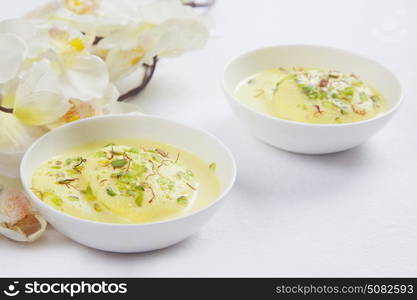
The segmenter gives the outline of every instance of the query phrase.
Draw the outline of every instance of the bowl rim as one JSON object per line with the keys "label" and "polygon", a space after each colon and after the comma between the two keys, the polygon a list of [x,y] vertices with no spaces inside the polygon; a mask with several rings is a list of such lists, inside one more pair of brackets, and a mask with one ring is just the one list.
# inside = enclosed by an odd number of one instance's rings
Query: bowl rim
{"label": "bowl rim", "polygon": [[[394,113],[399,108],[403,101],[404,95],[402,84],[395,72],[376,60],[367,56],[353,51],[331,46],[316,44],[301,44],[278,44],[255,48],[240,53],[240,54],[229,59],[223,70],[223,75],[221,81],[222,88],[227,97],[237,105],[254,114],[260,116],[258,117],[269,119],[276,122],[281,122],[296,126],[307,127],[316,127],[320,128],[341,127],[358,126],[384,118]],[[247,55],[263,50],[282,48],[291,48],[291,47],[327,49],[328,50],[340,52],[342,54],[364,59],[378,66],[393,77],[399,88],[399,94],[397,102],[388,110],[373,118],[356,122],[336,124],[329,123],[323,124],[309,123],[283,119],[261,112],[253,110],[242,103],[230,92],[226,86],[226,74],[233,63]]]}
{"label": "bowl rim", "polygon": [[[192,126],[170,119],[152,115],[147,115],[139,113],[129,113],[125,114],[115,114],[98,116],[80,120],[70,123],[64,125],[47,133],[40,137],[28,148],[23,157],[19,169],[19,173],[22,184],[25,191],[30,197],[32,201],[46,209],[49,210],[63,218],[67,218],[74,221],[83,223],[86,225],[120,227],[118,228],[129,227],[142,227],[163,224],[178,221],[198,215],[221,202],[229,193],[233,187],[235,183],[237,175],[237,168],[236,161],[230,149],[218,138],[216,136],[201,128]],[[60,211],[46,204],[34,194],[28,185],[23,179],[24,173],[23,169],[30,157],[30,154],[35,147],[44,140],[49,138],[50,135],[59,134],[59,132],[78,124],[84,123],[93,122],[99,119],[107,119],[118,118],[133,117],[149,119],[153,119],[158,121],[169,122],[172,124],[182,126],[192,130],[196,131],[217,142],[224,151],[231,164],[231,179],[229,184],[217,198],[207,205],[189,214],[155,222],[133,224],[127,223],[114,223],[102,222],[79,218]]]}

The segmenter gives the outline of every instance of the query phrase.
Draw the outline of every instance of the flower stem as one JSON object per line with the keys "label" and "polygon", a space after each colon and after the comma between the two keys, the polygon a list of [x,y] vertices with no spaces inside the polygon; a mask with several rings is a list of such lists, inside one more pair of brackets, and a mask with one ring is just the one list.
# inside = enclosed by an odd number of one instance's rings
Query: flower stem
{"label": "flower stem", "polygon": [[183,4],[187,6],[193,7],[193,8],[210,7],[214,5],[216,1],[214,0],[208,0],[205,2],[199,3],[195,1],[189,1],[191,2],[185,1]]}
{"label": "flower stem", "polygon": [[131,90],[124,94],[119,97],[118,101],[121,102],[131,97],[133,97],[140,93],[140,92],[144,90],[151,80],[155,72],[156,66],[157,66],[158,58],[156,55],[153,59],[153,63],[151,65],[145,64],[142,65],[145,67],[145,73],[143,77],[142,82],[139,86]]}
{"label": "flower stem", "polygon": [[5,112],[3,113],[8,113],[12,114],[14,110],[12,109],[14,108],[7,108],[0,105],[0,111]]}

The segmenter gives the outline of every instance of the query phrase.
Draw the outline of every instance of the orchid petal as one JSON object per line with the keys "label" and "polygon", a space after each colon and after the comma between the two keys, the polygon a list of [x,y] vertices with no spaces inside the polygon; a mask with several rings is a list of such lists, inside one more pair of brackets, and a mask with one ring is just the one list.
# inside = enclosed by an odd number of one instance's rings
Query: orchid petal
{"label": "orchid petal", "polygon": [[28,198],[23,192],[11,190],[7,190],[2,192],[0,196],[0,234],[5,236],[10,239],[21,242],[32,242],[39,238],[45,230],[47,225],[46,221],[34,210]]}
{"label": "orchid petal", "polygon": [[25,125],[17,119],[14,115],[6,113],[0,112],[0,153],[7,153],[24,152],[29,145],[35,140],[45,132],[42,129],[35,127]]}
{"label": "orchid petal", "polygon": [[119,97],[120,97],[120,93],[118,89],[114,84],[110,83],[106,89],[104,93],[104,94],[103,98],[99,99],[96,99],[103,105],[112,104],[116,103]]}
{"label": "orchid petal", "polygon": [[8,33],[16,35],[23,39],[23,40],[28,41],[32,39],[35,35],[36,31],[35,28],[32,23],[27,20],[23,19],[7,19],[9,20],[4,20],[0,22],[0,33]]}
{"label": "orchid petal", "polygon": [[14,115],[27,125],[44,125],[53,122],[66,113],[70,106],[68,102],[59,89],[59,85],[55,74],[51,67],[50,62],[45,60],[40,61],[42,62],[34,63],[32,67],[24,77],[16,92],[16,97],[14,109]]}
{"label": "orchid petal", "polygon": [[103,37],[114,31],[122,28],[127,25],[128,20],[116,11],[120,9],[119,1],[109,1],[111,5],[106,8],[102,12],[100,9],[103,5],[101,3],[89,13],[85,14],[77,14],[70,10],[68,10],[63,1],[56,1],[49,2],[29,12],[25,17],[28,18],[33,19],[39,22],[47,22],[50,24],[57,25],[68,24],[73,28],[78,30],[81,32],[95,32],[99,36]]}
{"label": "orchid petal", "polygon": [[20,38],[25,42],[27,50],[26,56],[30,58],[36,57],[40,53],[49,47],[48,42],[47,29],[42,27],[38,27],[32,20],[24,19],[9,19],[0,22],[0,33],[7,34],[5,33],[12,34]]}
{"label": "orchid petal", "polygon": [[96,14],[100,16],[106,17],[110,16],[116,19],[121,20],[132,21],[136,20],[140,13],[138,5],[138,1],[124,0],[118,0],[117,3],[113,1],[106,0],[102,0],[98,6],[97,5]]}
{"label": "orchid petal", "polygon": [[46,3],[35,8],[31,10],[24,15],[24,18],[29,19],[48,19],[52,17],[56,12],[59,9],[63,7],[63,3],[61,1],[51,0]]}
{"label": "orchid petal", "polygon": [[7,33],[8,34],[0,34],[0,70],[1,68],[0,77],[0,83],[4,83],[14,78],[17,74],[26,56],[27,52],[27,48],[25,42],[21,38],[16,35]]}
{"label": "orchid petal", "polygon": [[123,50],[128,50],[137,47],[140,35],[144,33],[155,26],[151,24],[141,23],[133,23],[128,25],[121,29],[114,32],[100,41],[97,46],[100,49],[110,49],[117,48]]}
{"label": "orchid petal", "polygon": [[68,110],[69,106],[64,98],[59,94],[54,93],[47,91],[39,91],[29,95],[17,105],[17,103],[15,107],[15,114],[20,120],[26,124],[31,125],[44,125],[50,123],[54,121],[63,115]]}
{"label": "orchid petal", "polygon": [[76,14],[81,15],[92,13],[97,8],[98,4],[98,0],[81,0],[83,1],[77,0],[63,0],[64,3],[66,8],[67,9],[72,12]]}
{"label": "orchid petal", "polygon": [[109,83],[109,77],[107,67],[101,58],[94,56],[75,56],[69,58],[64,62],[64,66],[60,78],[60,82],[65,96],[69,99],[78,99],[83,101],[87,101],[92,99],[101,98]]}
{"label": "orchid petal", "polygon": [[82,101],[74,99],[70,100],[71,108],[60,118],[56,121],[52,123],[47,125],[47,128],[51,130],[68,123],[82,119],[96,116],[104,114],[103,108],[107,106],[116,103],[120,95],[118,90],[114,84],[109,84],[104,93],[103,98],[91,100],[92,101]]}
{"label": "orchid petal", "polygon": [[140,66],[142,61],[146,54],[144,49],[140,47],[128,50],[121,50],[117,48],[110,50],[106,58],[106,63],[110,74],[110,78],[113,82],[121,78],[125,77],[133,72]]}
{"label": "orchid petal", "polygon": [[98,100],[85,101],[73,100],[75,99],[71,100],[70,99],[71,107],[67,112],[67,113],[55,122],[47,125],[47,128],[51,130],[68,123],[82,119],[88,118],[100,115],[104,114],[103,113],[102,105],[100,104]]}
{"label": "orchid petal", "polygon": [[1,105],[4,107],[12,108],[14,105],[15,100],[15,96],[17,88],[20,83],[20,79],[16,77],[17,78],[11,79],[13,80],[8,81],[1,86]]}
{"label": "orchid petal", "polygon": [[181,20],[172,19],[167,21],[148,31],[142,36],[140,44],[146,51],[147,55],[145,61],[148,62],[155,56],[169,56],[171,57],[180,55],[185,52],[203,47],[206,43],[209,37],[209,32],[207,27],[198,21],[185,19]]}

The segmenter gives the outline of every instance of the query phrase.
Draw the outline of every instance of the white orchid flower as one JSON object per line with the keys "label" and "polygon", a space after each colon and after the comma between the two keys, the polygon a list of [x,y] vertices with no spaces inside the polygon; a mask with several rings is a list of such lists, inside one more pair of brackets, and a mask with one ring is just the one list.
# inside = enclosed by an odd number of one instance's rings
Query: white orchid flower
{"label": "white orchid flower", "polygon": [[4,45],[0,51],[9,51],[1,56],[0,61],[0,67],[4,70],[8,71],[0,74],[0,83],[3,83],[15,77],[22,66],[23,61],[28,57],[23,69],[30,68],[32,62],[47,56],[54,64],[55,71],[59,76],[60,85],[64,94],[68,99],[76,97],[84,101],[87,101],[101,96],[109,82],[107,68],[105,64],[99,57],[90,54],[90,48],[93,43],[95,38],[95,34],[89,33],[84,34],[68,26],[68,24],[59,27],[46,24],[36,24],[35,22],[23,19],[13,19],[0,22],[0,45]]}
{"label": "white orchid flower", "polygon": [[188,51],[202,47],[208,39],[211,22],[209,18],[201,16],[195,13],[192,8],[182,5],[179,0],[84,0],[56,0],[49,3],[44,8],[31,12],[27,17],[59,24],[66,24],[83,32],[93,32],[102,39],[94,51],[94,53],[105,59],[110,73],[111,80],[115,81],[128,75],[145,63],[151,63],[153,56],[176,56]]}
{"label": "white orchid flower", "polygon": [[129,75],[137,69],[144,63],[151,64],[152,60],[154,56],[178,56],[185,52],[203,47],[209,38],[209,30],[210,24],[209,20],[196,14],[191,8],[183,6],[177,1],[164,0],[162,1],[153,1],[140,7],[141,14],[138,16],[138,20],[122,29],[115,31],[108,36],[103,38],[98,44],[97,47],[99,53],[106,53],[106,61],[110,74],[111,80],[116,81]]}
{"label": "white orchid flower", "polygon": [[50,50],[47,55],[53,63],[55,70],[58,75],[59,84],[64,94],[67,99],[78,99],[84,101],[102,97],[109,83],[109,77],[107,67],[103,60],[99,56],[91,55],[89,51],[94,41],[95,37],[92,33],[84,34],[67,28],[51,27],[48,32],[50,39]]}
{"label": "white orchid flower", "polygon": [[[84,34],[67,26],[61,27],[48,27],[45,25],[40,26],[26,20],[7,20],[0,23],[0,43],[6,44],[1,50],[9,51],[0,57],[0,67],[7,72],[0,73],[0,83],[3,83],[17,76],[18,71],[26,68],[30,68],[32,63],[44,57],[46,57],[53,62],[55,72],[58,74],[59,84],[64,94],[68,99],[75,98],[85,101],[100,97],[104,92],[109,83],[109,79],[106,65],[100,58],[89,53],[90,48],[93,43],[95,38],[94,34]],[[22,67],[23,62],[26,56],[29,58]],[[27,46],[31,49],[29,55],[27,55]]]}
{"label": "white orchid flower", "polygon": [[153,57],[157,56],[162,57],[172,57],[180,55],[187,51],[189,51],[203,47],[209,38],[209,32],[207,27],[203,24],[197,21],[189,19],[180,20],[172,19],[155,26],[151,25],[145,25],[141,23],[136,24],[135,26],[131,25],[129,29],[119,31],[100,41],[97,47],[103,49],[107,49],[108,53],[105,60],[109,69],[111,81],[114,81],[127,76],[136,70],[144,63],[151,64]]}

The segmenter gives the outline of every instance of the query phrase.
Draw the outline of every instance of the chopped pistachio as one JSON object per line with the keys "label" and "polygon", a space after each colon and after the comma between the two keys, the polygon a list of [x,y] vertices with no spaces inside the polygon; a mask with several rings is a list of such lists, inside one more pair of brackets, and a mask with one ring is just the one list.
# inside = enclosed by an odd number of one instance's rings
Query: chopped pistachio
{"label": "chopped pistachio", "polygon": [[92,189],[90,185],[89,184],[86,188],[86,190],[82,191],[86,194],[93,194],[93,193]]}
{"label": "chopped pistachio", "polygon": [[102,205],[98,204],[100,203],[95,203],[93,207],[94,207],[94,210],[100,213],[101,211],[102,213],[104,209],[103,209]]}
{"label": "chopped pistachio", "polygon": [[147,149],[146,151],[145,149],[145,152],[154,153],[158,153],[156,151],[151,149]]}
{"label": "chopped pistachio", "polygon": [[139,207],[141,207],[143,204],[144,199],[144,195],[143,191],[138,191],[138,193],[135,199],[135,204]]}
{"label": "chopped pistachio", "polygon": [[188,205],[188,201],[187,197],[183,196],[181,196],[177,198],[177,203],[182,206],[186,206]]}
{"label": "chopped pistachio", "polygon": [[61,207],[63,203],[63,201],[60,197],[56,196],[53,196],[51,200],[51,202],[55,205],[59,207]]}
{"label": "chopped pistachio", "polygon": [[352,87],[347,87],[342,91],[345,96],[353,96],[354,92],[354,88]]}
{"label": "chopped pistachio", "polygon": [[82,191],[82,193],[86,195],[86,199],[88,200],[92,200],[95,199],[94,193],[90,185],[91,184],[88,184],[85,190]]}
{"label": "chopped pistachio", "polygon": [[323,104],[324,107],[327,108],[331,109],[336,108],[338,107],[334,104],[328,101],[324,101]]}
{"label": "chopped pistachio", "polygon": [[69,195],[71,196],[68,196],[68,199],[72,201],[79,201],[80,200],[79,197],[73,195]]}
{"label": "chopped pistachio", "polygon": [[95,156],[101,158],[107,157],[107,153],[104,151],[99,151],[95,153]]}
{"label": "chopped pistachio", "polygon": [[362,102],[364,102],[368,101],[368,98],[365,93],[361,92],[359,95]]}
{"label": "chopped pistachio", "polygon": [[126,165],[129,162],[125,159],[119,159],[117,160],[113,160],[111,163],[111,165],[115,168],[120,168]]}
{"label": "chopped pistachio", "polygon": [[139,153],[139,149],[137,148],[132,148],[127,151],[131,153],[138,154]]}
{"label": "chopped pistachio", "polygon": [[154,161],[159,162],[163,161],[162,160],[161,158],[155,155],[152,155],[151,159]]}
{"label": "chopped pistachio", "polygon": [[148,169],[147,168],[145,165],[141,164],[133,163],[131,167],[131,171],[134,172],[135,177],[136,176],[140,176],[145,173],[146,173]]}
{"label": "chopped pistachio", "polygon": [[135,189],[139,191],[143,191],[141,192],[145,191],[145,189],[142,185],[138,185],[134,187],[136,188]]}
{"label": "chopped pistachio", "polygon": [[175,182],[167,178],[161,177],[162,178],[158,178],[157,181],[160,186],[161,190],[165,191],[166,190],[173,190],[175,186]]}
{"label": "chopped pistachio", "polygon": [[113,197],[117,195],[116,192],[115,193],[111,187],[107,187],[106,189],[106,193],[110,196]]}
{"label": "chopped pistachio", "polygon": [[216,171],[217,167],[217,164],[216,163],[212,163],[209,165],[209,169],[212,171]]}

